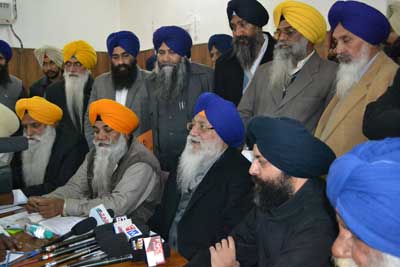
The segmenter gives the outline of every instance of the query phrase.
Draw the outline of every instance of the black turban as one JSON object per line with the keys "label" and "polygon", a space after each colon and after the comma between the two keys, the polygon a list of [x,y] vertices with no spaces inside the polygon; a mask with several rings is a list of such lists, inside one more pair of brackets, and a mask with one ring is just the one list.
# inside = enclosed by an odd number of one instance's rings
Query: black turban
{"label": "black turban", "polygon": [[229,21],[230,22],[234,13],[241,18],[252,24],[257,26],[262,27],[268,23],[269,17],[267,10],[258,1],[252,0],[231,0],[228,4],[227,9],[227,13]]}
{"label": "black turban", "polygon": [[301,178],[311,178],[320,176],[328,173],[329,166],[335,159],[335,154],[326,144],[315,137],[299,122],[295,120],[287,118],[272,118],[263,116],[253,118],[249,123],[247,131],[247,143],[251,149],[255,143],[261,154],[272,164],[288,175]]}

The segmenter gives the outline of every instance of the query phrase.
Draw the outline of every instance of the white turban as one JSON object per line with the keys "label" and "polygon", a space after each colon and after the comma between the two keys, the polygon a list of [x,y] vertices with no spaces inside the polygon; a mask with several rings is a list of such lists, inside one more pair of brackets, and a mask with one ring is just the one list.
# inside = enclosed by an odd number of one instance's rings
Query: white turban
{"label": "white turban", "polygon": [[0,103],[0,138],[7,137],[9,137],[17,131],[19,127],[19,120],[16,114],[10,109],[4,105]]}
{"label": "white turban", "polygon": [[61,50],[60,49],[53,46],[43,46],[34,50],[34,54],[40,66],[44,65],[43,64],[43,61],[46,55],[50,60],[51,60],[60,68],[62,67],[63,61],[63,55]]}

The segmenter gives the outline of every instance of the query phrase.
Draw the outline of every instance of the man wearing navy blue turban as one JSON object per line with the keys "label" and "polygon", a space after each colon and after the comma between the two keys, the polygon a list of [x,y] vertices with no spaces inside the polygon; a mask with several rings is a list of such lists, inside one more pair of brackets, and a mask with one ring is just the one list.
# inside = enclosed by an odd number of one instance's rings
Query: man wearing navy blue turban
{"label": "man wearing navy blue turban", "polygon": [[9,74],[8,64],[11,59],[13,54],[12,49],[8,43],[0,39],[0,103],[8,107],[9,109],[14,110],[16,101],[25,95],[23,87],[21,80],[14,76]]}
{"label": "man wearing navy blue turban", "polygon": [[370,141],[359,145],[335,161],[330,168],[327,180],[327,195],[332,205],[336,210],[339,227],[339,234],[331,249],[338,267],[347,266],[370,267],[389,267],[400,266],[400,182],[399,178],[400,168],[400,138],[388,138],[381,141]]}
{"label": "man wearing navy blue turban", "polygon": [[165,26],[156,30],[153,35],[153,42],[157,55],[157,60],[153,72],[147,80],[147,86],[150,102],[150,118],[153,140],[153,149],[161,164],[162,169],[169,172],[175,168],[179,157],[185,145],[186,135],[186,123],[192,117],[194,105],[198,97],[201,93],[213,90],[213,72],[210,68],[200,64],[190,62],[192,42],[192,39],[187,31],[177,26]]}
{"label": "man wearing navy blue turban", "polygon": [[[98,76],[94,81],[90,97],[89,104],[95,101],[103,98],[112,99],[129,108],[136,113],[139,118],[140,123],[138,128],[132,133],[136,137],[149,130],[150,126],[145,118],[148,117],[147,109],[142,109],[146,105],[147,95],[145,80],[149,73],[141,69],[137,65],[137,56],[140,50],[140,43],[138,38],[133,32],[127,31],[120,31],[109,34],[106,42],[108,54],[111,60],[111,71]],[[93,145],[93,132],[87,115],[85,117],[85,135],[91,148]]]}
{"label": "man wearing navy blue turban", "polygon": [[330,249],[337,233],[333,213],[325,196],[325,182],[317,177],[328,173],[328,168],[335,158],[334,154],[328,146],[315,137],[299,122],[292,119],[285,118],[256,117],[248,124],[247,135],[247,143],[253,150],[254,157],[249,172],[253,177],[255,183],[254,196],[255,206],[249,213],[245,219],[237,226],[228,239],[221,242],[210,248],[212,266],[219,267],[221,261],[230,262],[232,267],[237,260],[241,266],[258,266],[262,267],[283,266],[330,266]]}
{"label": "man wearing navy blue turban", "polygon": [[215,67],[215,64],[218,58],[223,54],[228,51],[232,48],[232,38],[230,35],[224,34],[214,34],[209,38],[208,45],[208,49],[212,64],[212,67]]}
{"label": "man wearing navy blue turban", "polygon": [[168,240],[170,245],[186,258],[193,261],[188,265],[205,266],[210,264],[200,264],[199,260],[204,259],[203,255],[207,254],[209,246],[222,238],[227,236],[252,207],[252,182],[248,171],[250,164],[240,153],[237,148],[244,142],[244,127],[234,104],[225,100],[213,93],[203,93],[197,100],[192,121],[187,124],[189,135],[187,136],[185,149],[181,155],[176,173],[170,176],[166,184],[161,208],[157,220],[158,224],[155,229]]}
{"label": "man wearing navy blue turban", "polygon": [[250,82],[258,67],[267,62],[272,60],[272,57],[275,41],[269,33],[262,31],[262,27],[268,23],[269,17],[268,13],[261,3],[255,0],[230,0],[227,6],[227,14],[230,27],[232,29],[233,41],[233,48],[220,57],[215,66],[215,92],[219,95],[237,105]]}
{"label": "man wearing navy blue turban", "polygon": [[335,152],[337,156],[343,155],[356,145],[367,140],[362,131],[362,118],[367,105],[383,94],[392,83],[399,65],[394,62],[381,51],[380,44],[386,40],[390,31],[390,25],[386,17],[378,10],[364,3],[355,1],[336,1],[329,11],[328,16],[333,38],[337,42],[335,50],[339,64],[336,80],[336,93],[328,104],[319,121],[316,129],[315,135],[330,146]]}

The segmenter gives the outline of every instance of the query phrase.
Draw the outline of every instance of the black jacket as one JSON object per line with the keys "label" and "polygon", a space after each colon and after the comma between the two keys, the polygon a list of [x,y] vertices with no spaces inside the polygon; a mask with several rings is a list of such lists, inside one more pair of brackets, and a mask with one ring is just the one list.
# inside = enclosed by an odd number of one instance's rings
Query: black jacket
{"label": "black jacket", "polygon": [[22,167],[21,151],[15,154],[11,163],[13,175],[13,189],[21,189],[26,196],[37,196],[49,193],[66,183],[75,173],[83,161],[88,150],[85,139],[69,129],[56,128],[56,138],[52,148],[51,153],[44,177],[44,181],[42,184],[33,186],[26,187],[24,183]]}
{"label": "black jacket", "polygon": [[51,85],[51,83],[46,76],[45,76],[40,79],[34,82],[29,89],[29,97],[37,96],[44,97],[45,97],[45,93],[47,88]]}
{"label": "black jacket", "polygon": [[[218,58],[215,68],[215,78],[214,83],[215,93],[219,95],[225,99],[233,102],[237,106],[239,103],[242,96],[243,86],[244,71],[236,57],[233,49],[229,50]],[[273,59],[273,52],[276,41],[272,37],[269,33],[266,33],[268,37],[268,44],[266,52],[264,54],[260,64],[261,65]]]}
{"label": "black jacket", "polygon": [[[192,259],[197,254],[201,255],[208,252],[208,247],[214,244],[227,236],[231,231],[246,215],[252,206],[252,182],[248,172],[250,164],[235,148],[228,148],[220,158],[215,162],[201,182],[194,193],[178,225],[178,243],[179,253],[188,259]],[[151,221],[151,226],[167,240],[170,228],[176,213],[180,199],[180,194],[178,190],[175,175],[171,175],[166,184],[161,206],[156,212]]]}
{"label": "black jacket", "polygon": [[388,137],[400,137],[400,68],[396,74],[392,86],[390,86],[386,92],[375,101],[368,104],[364,115],[363,124],[363,132],[366,137],[370,139],[382,139]]}

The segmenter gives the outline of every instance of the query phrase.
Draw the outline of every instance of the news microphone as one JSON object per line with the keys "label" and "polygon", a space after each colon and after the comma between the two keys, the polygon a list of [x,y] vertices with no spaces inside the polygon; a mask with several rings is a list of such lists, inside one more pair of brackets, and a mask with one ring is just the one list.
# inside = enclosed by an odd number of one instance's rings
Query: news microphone
{"label": "news microphone", "polygon": [[99,246],[95,245],[85,248],[82,249],[78,251],[75,251],[72,255],[50,262],[46,263],[45,266],[46,267],[50,267],[66,262],[71,260],[76,259],[82,256],[98,250],[99,250]]}
{"label": "news microphone", "polygon": [[63,249],[46,254],[44,254],[41,258],[41,260],[46,260],[62,255],[72,252],[74,252],[83,248],[86,248],[91,246],[97,244],[97,242],[96,240],[92,240],[89,242],[87,242],[76,246]]}
{"label": "news microphone", "polygon": [[124,256],[118,257],[106,258],[101,260],[97,262],[84,265],[79,266],[81,267],[94,267],[107,265],[124,262],[129,261],[133,259],[133,255],[131,254],[129,254]]}

